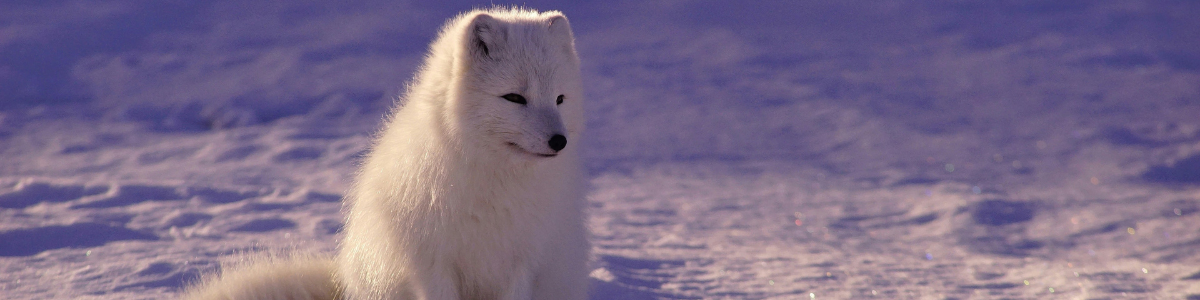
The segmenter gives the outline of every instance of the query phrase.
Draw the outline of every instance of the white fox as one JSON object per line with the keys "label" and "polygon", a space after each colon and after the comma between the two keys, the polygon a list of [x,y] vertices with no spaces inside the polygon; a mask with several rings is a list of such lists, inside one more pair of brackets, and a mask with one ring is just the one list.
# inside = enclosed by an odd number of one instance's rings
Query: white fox
{"label": "white fox", "polygon": [[561,13],[514,9],[471,10],[449,21],[430,48],[428,57],[406,93],[403,106],[397,109],[371,149],[347,198],[348,217],[337,260],[297,259],[273,263],[260,263],[211,280],[189,294],[198,299],[545,299],[587,299],[587,261],[589,248],[583,221],[584,184],[578,149],[584,122],[580,68],[569,23]]}

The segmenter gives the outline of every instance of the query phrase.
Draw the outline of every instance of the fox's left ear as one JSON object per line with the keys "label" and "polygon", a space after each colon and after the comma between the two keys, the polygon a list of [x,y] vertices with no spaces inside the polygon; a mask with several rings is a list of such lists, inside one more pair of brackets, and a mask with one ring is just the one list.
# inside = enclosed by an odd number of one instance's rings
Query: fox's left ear
{"label": "fox's left ear", "polygon": [[574,42],[573,35],[569,22],[565,16],[557,15],[550,19],[549,31],[551,36],[555,37],[555,40],[562,42],[568,53],[572,53],[574,49],[573,40]]}

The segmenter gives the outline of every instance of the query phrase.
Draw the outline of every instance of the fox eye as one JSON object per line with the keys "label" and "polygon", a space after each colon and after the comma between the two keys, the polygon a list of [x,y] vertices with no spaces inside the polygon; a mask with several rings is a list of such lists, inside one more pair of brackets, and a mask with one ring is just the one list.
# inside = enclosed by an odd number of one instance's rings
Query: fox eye
{"label": "fox eye", "polygon": [[513,93],[509,93],[502,96],[501,97],[508,101],[515,103],[521,104],[523,105],[527,103],[526,99],[522,96],[518,94]]}
{"label": "fox eye", "polygon": [[556,105],[558,105],[562,104],[564,99],[564,95],[559,95],[556,100]]}

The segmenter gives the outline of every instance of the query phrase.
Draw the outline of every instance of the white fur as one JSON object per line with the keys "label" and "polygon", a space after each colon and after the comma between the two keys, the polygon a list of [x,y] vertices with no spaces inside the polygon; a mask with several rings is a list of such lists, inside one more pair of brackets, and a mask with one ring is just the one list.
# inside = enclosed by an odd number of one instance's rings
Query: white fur
{"label": "white fur", "polygon": [[289,258],[259,257],[243,261],[228,267],[222,275],[204,279],[203,283],[185,292],[184,299],[195,300],[229,300],[248,299],[271,300],[308,300],[337,299],[339,287],[336,285],[333,261],[327,258],[298,256]]}
{"label": "white fur", "polygon": [[[396,110],[369,153],[347,199],[348,217],[335,271],[331,270],[345,299],[586,299],[587,285],[586,261],[589,248],[583,223],[583,181],[578,149],[584,121],[579,66],[568,21],[558,12],[541,12],[519,9],[495,9],[470,11],[449,21],[431,47],[425,63],[407,92],[403,106]],[[565,136],[568,142],[560,152],[551,148],[547,141],[556,133]],[[522,106],[499,97],[510,93],[521,94],[528,102]],[[561,105],[554,103],[560,94],[565,99]],[[286,276],[276,272],[265,272],[270,276]]]}
{"label": "white fur", "polygon": [[[349,215],[339,260],[348,299],[585,299],[587,246],[582,219],[582,181],[577,144],[584,123],[579,68],[568,23],[558,12],[539,13],[525,10],[471,11],[449,22],[432,46],[426,62],[410,88],[403,108],[397,111],[371,151],[351,193]],[[554,132],[567,136],[569,145],[554,157],[538,157],[535,153],[554,153],[546,143]],[[499,97],[511,93],[522,94],[529,102],[522,106]],[[480,40],[488,46],[487,55],[476,46]],[[560,93],[565,99],[561,106],[554,103]]]}

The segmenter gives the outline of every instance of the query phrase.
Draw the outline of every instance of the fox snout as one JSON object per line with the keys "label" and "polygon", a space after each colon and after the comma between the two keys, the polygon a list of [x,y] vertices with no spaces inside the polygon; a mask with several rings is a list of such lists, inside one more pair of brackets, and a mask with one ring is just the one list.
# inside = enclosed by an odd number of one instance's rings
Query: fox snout
{"label": "fox snout", "polygon": [[543,134],[549,133],[549,139],[544,141],[546,147],[547,145],[552,154],[556,154],[565,148],[567,144],[567,138],[564,133],[565,131],[561,116],[557,110],[553,108],[543,108],[535,115],[540,119],[541,127],[547,129]]}

